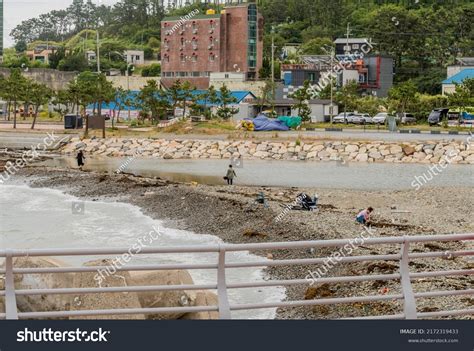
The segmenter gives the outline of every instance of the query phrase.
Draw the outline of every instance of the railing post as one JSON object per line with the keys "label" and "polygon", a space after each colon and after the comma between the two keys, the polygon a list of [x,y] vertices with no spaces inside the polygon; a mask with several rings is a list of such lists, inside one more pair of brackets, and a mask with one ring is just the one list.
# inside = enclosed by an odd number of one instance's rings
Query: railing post
{"label": "railing post", "polygon": [[405,240],[401,247],[401,251],[400,269],[402,290],[404,298],[404,309],[405,319],[417,319],[416,302],[412,286],[410,277],[409,264],[409,241]]}
{"label": "railing post", "polygon": [[218,271],[217,274],[218,302],[219,314],[219,319],[231,319],[230,305],[228,299],[226,279],[226,266],[225,268],[226,260],[226,252],[224,246],[223,248],[219,243]]}
{"label": "railing post", "polygon": [[5,304],[6,320],[18,320],[18,315],[16,297],[15,289],[14,285],[13,264],[13,257],[11,253],[7,252],[6,255],[5,266],[6,270],[5,277]]}

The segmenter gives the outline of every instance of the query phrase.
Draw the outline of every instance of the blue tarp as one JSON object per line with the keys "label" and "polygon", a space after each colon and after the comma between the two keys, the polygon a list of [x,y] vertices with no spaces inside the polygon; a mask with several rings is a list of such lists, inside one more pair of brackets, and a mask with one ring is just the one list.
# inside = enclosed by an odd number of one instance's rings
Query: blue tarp
{"label": "blue tarp", "polygon": [[258,115],[256,118],[252,119],[245,119],[253,122],[255,128],[253,129],[256,131],[288,131],[289,129],[284,122],[277,120],[268,118],[263,115]]}
{"label": "blue tarp", "polygon": [[462,119],[465,120],[474,120],[474,114],[470,114],[466,112],[463,112],[462,115]]}

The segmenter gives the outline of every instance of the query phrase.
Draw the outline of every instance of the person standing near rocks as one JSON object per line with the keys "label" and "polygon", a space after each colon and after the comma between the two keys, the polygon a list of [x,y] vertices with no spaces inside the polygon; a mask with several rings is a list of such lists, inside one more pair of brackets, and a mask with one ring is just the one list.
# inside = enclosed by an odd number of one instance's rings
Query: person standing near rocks
{"label": "person standing near rocks", "polygon": [[80,150],[76,157],[78,166],[81,170],[84,165],[84,162],[85,158],[82,150]]}
{"label": "person standing near rocks", "polygon": [[229,165],[226,176],[223,178],[228,181],[227,182],[228,185],[233,185],[233,179],[237,176],[232,166],[233,165]]}

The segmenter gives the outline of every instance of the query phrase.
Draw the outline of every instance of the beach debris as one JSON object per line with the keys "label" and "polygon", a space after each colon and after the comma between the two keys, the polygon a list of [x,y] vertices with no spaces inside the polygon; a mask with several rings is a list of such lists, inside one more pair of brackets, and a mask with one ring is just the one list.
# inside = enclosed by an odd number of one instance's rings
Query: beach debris
{"label": "beach debris", "polygon": [[316,287],[311,287],[307,288],[305,294],[304,299],[307,300],[311,300],[317,298],[322,298],[329,297],[334,295],[334,292],[330,289],[330,285],[327,283],[325,283],[321,285]]}
{"label": "beach debris", "polygon": [[246,236],[251,237],[249,238],[255,237],[259,237],[266,238],[268,235],[264,233],[259,232],[253,229],[248,229],[244,231],[243,235]]}

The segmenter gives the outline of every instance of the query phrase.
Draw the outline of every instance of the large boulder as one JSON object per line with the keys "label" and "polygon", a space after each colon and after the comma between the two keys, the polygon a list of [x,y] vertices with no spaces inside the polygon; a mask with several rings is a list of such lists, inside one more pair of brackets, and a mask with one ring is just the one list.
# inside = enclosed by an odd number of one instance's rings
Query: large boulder
{"label": "large boulder", "polygon": [[[107,309],[135,309],[141,307],[137,293],[133,292],[132,293],[122,292],[120,293],[107,293],[79,294],[73,295],[73,299],[71,306],[71,311]],[[82,272],[74,274],[73,286],[77,288],[98,287],[98,272]],[[130,280],[130,273],[120,271],[105,277],[105,279],[100,279],[100,287],[104,288],[109,287],[119,287],[128,286],[127,281]],[[70,317],[70,319],[145,319],[145,315],[141,314],[135,314],[131,315],[114,315],[84,316]],[[107,259],[102,259],[91,261],[84,264],[84,266],[106,266],[113,267],[113,260]]]}
{"label": "large boulder", "polygon": [[[185,270],[169,270],[165,271],[130,272],[126,282],[130,286],[155,286],[178,285],[193,285],[194,283],[190,274]],[[140,303],[143,308],[176,307],[195,306],[197,295],[195,291],[180,291],[174,290],[172,291],[140,292],[138,294]],[[163,313],[148,315],[148,319],[179,319],[185,314],[179,311],[175,313]]]}
{"label": "large boulder", "polygon": [[[196,291],[196,295],[195,306],[218,306],[218,298],[216,294],[210,291],[198,290],[200,291]],[[213,311],[211,312],[193,312],[184,314],[180,319],[191,320],[202,320],[219,319],[219,315],[218,311]]]}
{"label": "large boulder", "polygon": [[[47,273],[43,274],[15,274],[14,279],[15,289],[51,289],[72,287],[73,277],[73,273]],[[71,295],[57,295],[50,294],[46,295],[17,295],[17,302],[18,310],[22,312],[59,311],[68,310],[71,302]],[[14,268],[40,268],[63,267],[68,266],[63,262],[47,257],[22,257],[14,259]]]}
{"label": "large boulder", "polygon": [[407,145],[402,148],[402,149],[405,155],[408,156],[413,155],[416,151],[416,149],[414,147]]}

